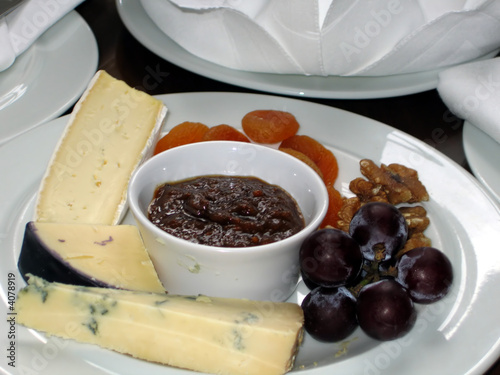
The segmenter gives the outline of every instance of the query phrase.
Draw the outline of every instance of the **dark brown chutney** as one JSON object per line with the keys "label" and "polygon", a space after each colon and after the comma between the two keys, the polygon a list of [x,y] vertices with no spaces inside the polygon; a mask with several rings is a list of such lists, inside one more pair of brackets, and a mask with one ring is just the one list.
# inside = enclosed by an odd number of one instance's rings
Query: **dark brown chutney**
{"label": "dark brown chutney", "polygon": [[177,237],[196,243],[220,247],[244,247],[262,245],[285,239],[300,231],[305,226],[303,216],[294,199],[282,188],[254,177],[212,175],[214,176],[203,176],[177,182],[166,183],[158,187],[148,209],[148,219],[161,229]]}

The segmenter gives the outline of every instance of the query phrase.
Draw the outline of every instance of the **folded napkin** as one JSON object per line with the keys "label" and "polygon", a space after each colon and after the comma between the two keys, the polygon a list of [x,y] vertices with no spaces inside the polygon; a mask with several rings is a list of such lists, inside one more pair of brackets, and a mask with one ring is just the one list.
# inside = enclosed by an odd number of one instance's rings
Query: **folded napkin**
{"label": "folded napkin", "polygon": [[0,72],[11,66],[17,57],[33,44],[34,41],[56,22],[84,0],[26,0],[20,6],[6,16],[0,18]]}
{"label": "folded napkin", "polygon": [[418,72],[457,64],[483,56],[500,48],[500,0],[309,0],[141,0],[144,9],[156,25],[168,36],[189,52],[205,60],[234,69],[258,72],[315,75],[385,75]]}
{"label": "folded napkin", "polygon": [[446,69],[439,74],[439,80],[437,89],[442,99],[449,109],[457,116],[467,121],[481,129],[495,140],[500,143],[500,58],[486,60],[470,63]]}

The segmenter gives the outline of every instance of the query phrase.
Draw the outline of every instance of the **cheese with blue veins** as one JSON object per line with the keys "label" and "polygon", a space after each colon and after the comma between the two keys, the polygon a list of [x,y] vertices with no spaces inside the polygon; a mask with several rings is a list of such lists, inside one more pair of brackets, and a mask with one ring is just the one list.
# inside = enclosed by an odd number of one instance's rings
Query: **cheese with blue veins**
{"label": "cheese with blue veins", "polygon": [[52,156],[42,181],[35,209],[35,221],[46,222],[68,222],[94,224],[118,224],[126,212],[126,198],[129,179],[137,167],[152,154],[166,116],[167,110],[163,102],[139,90],[129,87],[125,82],[118,80],[101,70],[96,73],[70,115],[67,125]]}
{"label": "cheese with blue veins", "polygon": [[137,228],[131,225],[101,225],[29,222],[26,226],[22,247],[18,262],[18,268],[23,276],[30,273],[50,281],[87,286],[98,286],[160,293],[165,292]]}
{"label": "cheese with blue veins", "polygon": [[293,303],[279,303],[255,301],[242,299],[214,298],[206,296],[182,296],[90,287],[82,287],[49,282],[31,275],[27,286],[19,291],[15,307],[18,324],[59,337],[97,345],[144,360],[196,371],[224,375],[281,375],[291,369],[303,335],[303,314],[300,306]]}

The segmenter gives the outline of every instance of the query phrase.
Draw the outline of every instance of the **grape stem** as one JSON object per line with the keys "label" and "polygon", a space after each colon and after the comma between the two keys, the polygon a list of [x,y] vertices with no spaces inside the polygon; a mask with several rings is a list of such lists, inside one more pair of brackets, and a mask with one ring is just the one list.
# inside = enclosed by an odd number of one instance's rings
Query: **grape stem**
{"label": "grape stem", "polygon": [[380,265],[382,262],[381,260],[377,260],[377,256],[375,260],[366,262],[363,265],[361,272],[366,274],[358,283],[350,287],[349,290],[353,295],[353,296],[357,298],[362,288],[367,285],[378,281],[386,277],[397,277],[397,268],[394,266],[390,266],[385,270],[380,270]]}
{"label": "grape stem", "polygon": [[378,243],[373,246],[373,250],[375,259],[375,261],[379,262],[383,260],[385,258],[386,254],[386,249],[383,243]]}

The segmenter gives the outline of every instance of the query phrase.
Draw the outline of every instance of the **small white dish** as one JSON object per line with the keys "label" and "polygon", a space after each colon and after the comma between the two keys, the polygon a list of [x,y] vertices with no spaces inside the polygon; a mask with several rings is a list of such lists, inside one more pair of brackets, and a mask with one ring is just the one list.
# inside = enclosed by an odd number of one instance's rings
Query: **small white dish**
{"label": "small white dish", "polygon": [[[318,98],[349,99],[382,98],[413,94],[437,88],[439,69],[417,73],[386,76],[352,76],[348,77],[338,76],[309,76],[250,72],[230,69],[202,59],[186,51],[160,30],[147,14],[139,1],[116,0],[118,12],[125,25],[132,35],[148,49],[169,62],[198,74],[223,82],[239,86],[262,91],[292,96]],[[483,58],[496,56],[496,51]]]}
{"label": "small white dish", "polygon": [[96,40],[90,28],[81,16],[75,11],[71,11],[49,29],[27,50],[15,60],[14,64],[4,71],[0,72],[0,145],[33,128],[64,113],[80,97],[97,68],[98,60],[98,49]]}
{"label": "small white dish", "polygon": [[[283,152],[265,146],[243,142],[216,141],[195,143],[171,149],[157,155],[140,166],[129,182],[128,203],[160,279],[170,294],[192,295],[203,294],[209,296],[233,298],[243,298],[266,301],[285,301],[295,290],[299,277],[298,255],[301,244],[308,235],[318,228],[326,214],[328,206],[328,193],[322,180],[314,170],[298,159]],[[273,185],[280,186],[294,198],[302,213],[306,227],[299,232],[283,240],[268,244],[248,247],[219,247],[200,244],[181,239],[160,229],[148,219],[147,212],[157,187],[167,182],[181,181],[190,178],[208,175],[241,176],[253,176]]]}
{"label": "small white dish", "polygon": [[500,144],[477,127],[465,120],[463,131],[463,144],[467,160],[472,171],[475,176],[500,203]]}

